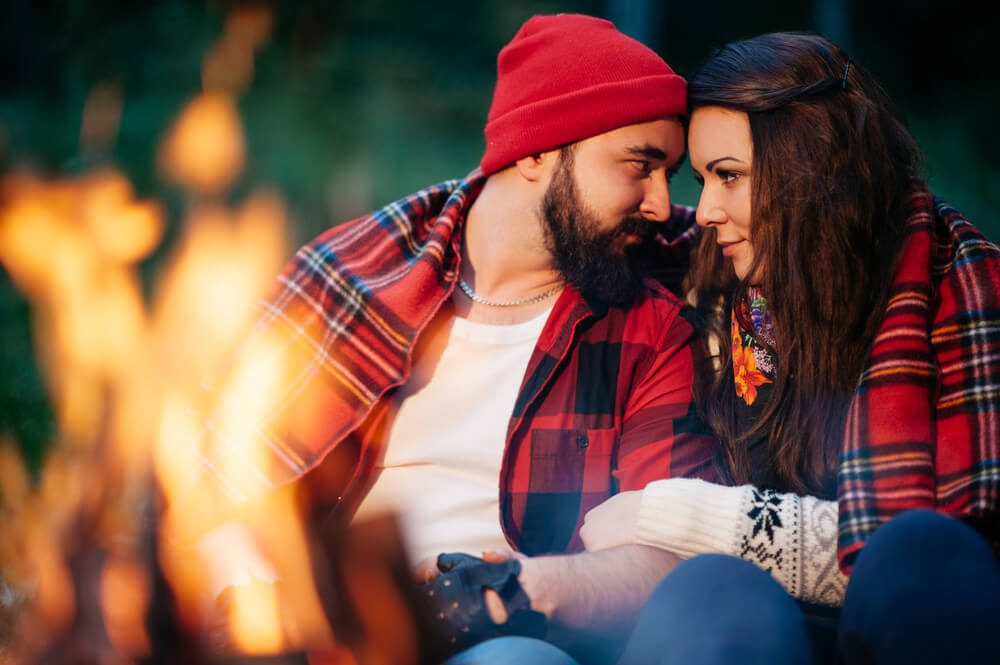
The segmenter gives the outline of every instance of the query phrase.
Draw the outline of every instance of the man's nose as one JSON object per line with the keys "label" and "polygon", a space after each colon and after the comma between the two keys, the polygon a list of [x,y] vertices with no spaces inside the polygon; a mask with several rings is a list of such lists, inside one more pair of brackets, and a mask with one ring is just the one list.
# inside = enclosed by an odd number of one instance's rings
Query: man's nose
{"label": "man's nose", "polygon": [[669,184],[665,175],[657,177],[655,176],[649,179],[642,203],[640,207],[640,214],[646,219],[652,221],[664,221],[670,216],[670,201]]}

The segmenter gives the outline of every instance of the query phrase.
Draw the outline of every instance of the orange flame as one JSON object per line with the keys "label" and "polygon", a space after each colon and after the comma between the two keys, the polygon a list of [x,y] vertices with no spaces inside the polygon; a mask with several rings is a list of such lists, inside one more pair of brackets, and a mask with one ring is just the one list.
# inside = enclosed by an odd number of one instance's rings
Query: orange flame
{"label": "orange flame", "polygon": [[83,446],[101,429],[101,395],[135,369],[145,328],[141,291],[132,266],[152,250],[163,231],[159,208],[154,203],[134,201],[128,181],[118,172],[106,171],[68,182],[49,184],[26,177],[15,177],[4,183],[3,194],[10,202],[0,213],[0,258],[15,281],[32,299],[37,309],[36,341],[45,375],[52,391],[63,438]]}
{"label": "orange flame", "polygon": [[[262,193],[252,196],[235,215],[217,207],[196,208],[157,295],[153,323],[164,390],[163,412],[155,455],[157,476],[171,507],[198,505],[196,516],[183,509],[169,512],[165,524],[168,542],[190,543],[227,516],[238,519],[248,538],[222,541],[214,549],[216,556],[238,562],[262,556],[277,570],[280,583],[277,587],[253,581],[235,588],[228,617],[230,638],[241,651],[254,654],[277,653],[292,646],[331,640],[310,572],[308,550],[297,507],[290,492],[271,492],[248,508],[238,511],[216,486],[197,483],[203,457],[209,455],[221,462],[220,472],[240,494],[254,496],[261,486],[257,474],[268,467],[270,455],[257,438],[251,414],[265,412],[274,400],[282,371],[279,353],[265,340],[242,349],[240,359],[219,391],[214,437],[205,437],[199,415],[216,406],[201,385],[204,377],[217,372],[220,359],[227,357],[253,318],[258,295],[271,284],[284,256],[283,205],[275,195]],[[211,573],[192,568],[190,550],[166,548],[162,554],[165,568],[176,588],[196,607],[213,582]]]}
{"label": "orange flame", "polygon": [[149,605],[151,593],[148,571],[135,561],[125,557],[113,557],[106,563],[102,573],[100,589],[103,617],[109,640],[119,651],[134,657],[148,657],[151,653],[151,645],[144,623],[144,618]]}
{"label": "orange flame", "polygon": [[168,179],[198,192],[213,194],[219,193],[232,183],[242,170],[244,161],[244,145],[242,125],[233,98],[221,93],[207,93],[193,100],[181,113],[161,149],[158,160],[161,170]]}
{"label": "orange flame", "polygon": [[[40,580],[35,594],[41,615],[51,627],[64,626],[74,615],[73,587],[64,557],[63,535],[77,514],[98,510],[99,542],[113,543],[136,532],[139,471],[151,460],[169,506],[181,505],[207,451],[200,416],[210,408],[201,380],[216,372],[254,317],[259,296],[271,285],[285,255],[283,202],[275,193],[257,192],[234,212],[211,206],[194,207],[150,307],[144,303],[133,265],[152,250],[163,232],[157,205],[134,201],[128,182],[111,171],[67,183],[46,183],[25,177],[4,182],[9,203],[0,213],[0,259],[38,308],[38,345],[59,416],[61,443],[47,460],[40,489],[26,500],[24,472],[7,452],[0,459],[5,491],[3,506],[19,513],[20,554],[32,564],[28,575]],[[332,640],[312,581],[306,537],[292,493],[275,491],[236,515],[281,581],[277,586],[253,585],[237,589],[228,618],[233,644],[246,653],[270,653]],[[267,469],[268,452],[258,445],[246,414],[266,411],[283,372],[277,351],[262,343],[248,349],[221,392],[223,407],[217,416],[219,437],[230,444],[221,458],[226,475],[252,493],[258,469]],[[149,647],[140,619],[148,602],[148,586],[126,549],[110,560],[101,575],[102,605],[110,641],[124,653],[141,653]],[[232,506],[213,490],[195,498],[198,514],[176,514],[163,521],[163,542],[192,542],[206,525],[222,520]],[[186,607],[198,607],[210,582],[190,558],[174,559],[169,547],[162,552],[164,569]],[[106,441],[106,459],[92,456],[96,436]]]}
{"label": "orange flame", "polygon": [[224,34],[205,57],[202,69],[203,86],[205,90],[238,94],[246,91],[253,77],[254,69],[254,55],[269,39],[273,23],[273,15],[269,9],[260,7],[248,7],[234,10],[227,18]]}
{"label": "orange flame", "polygon": [[[33,595],[40,625],[53,634],[73,620],[78,605],[68,564],[70,533],[81,514],[93,517],[95,543],[110,555],[100,572],[100,609],[109,641],[122,655],[147,656],[151,645],[142,622],[151,598],[151,583],[135,549],[143,506],[150,499],[142,478],[151,470],[169,508],[161,523],[159,561],[188,621],[208,625],[212,569],[191,559],[191,547],[208,527],[232,518],[246,536],[218,549],[235,560],[257,561],[278,580],[250,572],[250,583],[236,587],[224,621],[233,646],[244,653],[270,654],[325,645],[328,662],[348,663],[353,657],[336,648],[318,598],[300,509],[291,490],[270,492],[236,509],[217,487],[201,483],[202,460],[213,453],[235,488],[251,496],[270,462],[269,452],[258,442],[249,414],[264,412],[273,401],[283,371],[279,351],[264,340],[246,348],[220,387],[214,437],[205,437],[202,416],[217,406],[203,386],[206,377],[218,376],[256,315],[258,299],[269,289],[286,256],[284,202],[275,192],[255,192],[234,210],[213,202],[241,173],[245,158],[242,126],[233,96],[245,89],[253,75],[253,55],[267,41],[274,21],[270,10],[238,9],[230,13],[223,36],[204,61],[205,92],[181,112],[160,148],[158,159],[163,174],[195,195],[150,304],[145,301],[135,266],[157,248],[164,235],[163,211],[157,202],[138,200],[125,176],[110,169],[67,181],[48,182],[24,174],[0,180],[0,261],[34,305],[35,343],[59,422],[58,440],[46,460],[39,487],[31,489],[23,464],[9,447],[0,446],[0,567],[6,579]],[[88,99],[81,128],[81,148],[103,148],[113,142],[121,112],[122,89],[110,84],[96,87]],[[28,653],[46,646],[41,634],[27,637]]]}

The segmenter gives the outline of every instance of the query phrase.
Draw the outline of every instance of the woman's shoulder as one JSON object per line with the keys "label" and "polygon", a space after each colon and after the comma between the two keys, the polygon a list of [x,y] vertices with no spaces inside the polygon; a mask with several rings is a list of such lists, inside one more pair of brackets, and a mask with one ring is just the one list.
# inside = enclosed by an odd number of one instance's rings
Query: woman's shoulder
{"label": "woman's shoulder", "polygon": [[[992,300],[1000,297],[1000,248],[954,206],[937,196],[921,181],[913,179],[907,209],[906,234],[897,268],[897,281],[901,278],[900,271],[920,281],[927,280],[931,291],[938,299],[950,292],[961,301],[970,292],[980,292],[977,298],[986,297]],[[921,236],[930,238],[930,274],[921,279],[918,274],[928,269],[917,266],[928,259],[919,259],[927,250],[918,248],[927,246],[919,240]]]}
{"label": "woman's shoulder", "polygon": [[934,270],[943,274],[950,271],[963,268],[981,262],[994,271],[998,270],[997,266],[1000,259],[1000,247],[986,236],[984,232],[970,221],[952,205],[938,197],[932,197],[936,245]]}
{"label": "woman's shoulder", "polygon": [[928,193],[924,207],[931,216],[932,236],[930,276],[930,289],[933,326],[932,339],[952,339],[955,332],[962,336],[970,335],[977,339],[988,333],[989,339],[996,339],[1000,332],[1000,319],[997,314],[1000,310],[1000,248],[953,206],[941,199]]}

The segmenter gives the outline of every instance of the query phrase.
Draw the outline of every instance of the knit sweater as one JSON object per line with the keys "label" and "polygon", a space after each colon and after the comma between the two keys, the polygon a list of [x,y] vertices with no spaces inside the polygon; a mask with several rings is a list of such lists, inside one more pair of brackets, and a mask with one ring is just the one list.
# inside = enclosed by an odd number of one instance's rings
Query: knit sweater
{"label": "knit sweater", "polygon": [[793,597],[816,604],[835,606],[842,602],[847,580],[837,564],[838,511],[836,501],[823,501],[813,497],[759,489],[751,485],[729,487],[694,479],[677,478],[653,482],[646,487],[641,498],[635,542],[670,550],[684,558],[704,553],[725,553],[751,561],[771,574]]}

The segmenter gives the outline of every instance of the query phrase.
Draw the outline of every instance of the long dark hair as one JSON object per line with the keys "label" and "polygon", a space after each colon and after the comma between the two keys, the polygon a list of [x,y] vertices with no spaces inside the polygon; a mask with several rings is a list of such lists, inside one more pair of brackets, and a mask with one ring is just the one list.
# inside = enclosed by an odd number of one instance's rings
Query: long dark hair
{"label": "long dark hair", "polygon": [[[749,281],[737,279],[728,260],[722,256],[712,228],[705,232],[695,255],[689,285],[696,294],[698,312],[708,334],[721,341],[716,364],[701,366],[695,387],[707,421],[724,445],[724,466],[734,482],[768,482],[778,489],[830,497],[846,412],[881,321],[904,231],[906,201],[911,180],[921,169],[920,151],[879,85],[832,42],[818,35],[805,33],[770,33],[727,45],[718,52],[689,81],[689,109],[715,105],[748,114],[753,146],[751,185],[751,235],[756,258],[749,273],[766,298],[775,329],[775,378],[770,397],[750,429],[739,429],[728,318],[735,299],[743,297]],[[767,438],[767,468],[751,468],[747,447],[762,436]]]}

